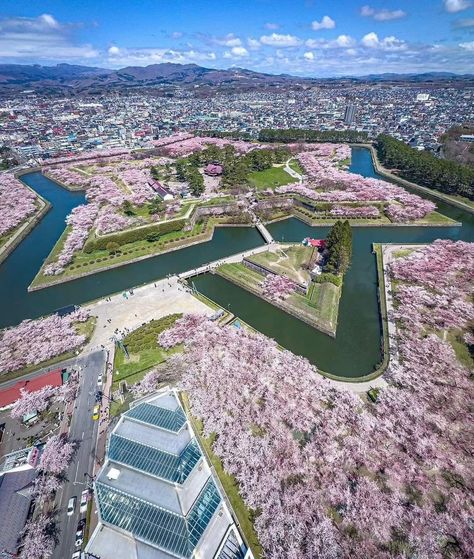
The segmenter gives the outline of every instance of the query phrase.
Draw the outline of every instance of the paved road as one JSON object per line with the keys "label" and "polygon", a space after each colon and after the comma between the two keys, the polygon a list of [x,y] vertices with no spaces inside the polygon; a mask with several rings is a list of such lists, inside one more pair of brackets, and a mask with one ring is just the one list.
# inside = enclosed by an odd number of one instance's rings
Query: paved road
{"label": "paved road", "polygon": [[[70,426],[69,438],[77,442],[78,448],[75,457],[68,470],[67,475],[68,482],[64,486],[57,500],[59,512],[58,526],[59,530],[59,543],[53,555],[53,559],[69,559],[76,549],[74,544],[77,524],[81,516],[79,512],[80,497],[82,492],[87,486],[87,480],[83,473],[87,472],[92,476],[98,426],[98,422],[92,420],[92,411],[95,404],[95,393],[97,389],[97,378],[100,373],[105,373],[106,357],[106,351],[99,350],[77,358],[76,367],[82,367],[80,390],[76,403]],[[76,510],[72,516],[67,516],[67,503],[72,496],[77,496]]]}

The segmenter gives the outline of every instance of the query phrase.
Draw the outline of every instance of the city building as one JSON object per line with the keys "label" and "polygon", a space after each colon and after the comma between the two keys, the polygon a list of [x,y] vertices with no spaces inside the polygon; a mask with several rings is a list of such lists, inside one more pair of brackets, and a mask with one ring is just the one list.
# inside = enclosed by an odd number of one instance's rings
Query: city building
{"label": "city building", "polygon": [[344,122],[349,125],[350,125],[354,122],[356,109],[354,105],[350,104],[345,107]]}
{"label": "city building", "polygon": [[105,462],[95,481],[95,492],[99,521],[86,548],[87,553],[103,559],[249,559],[253,557],[243,541],[224,496],[202,452],[191,425],[187,419],[176,392],[167,388],[152,396],[136,402],[122,416],[110,436]]}

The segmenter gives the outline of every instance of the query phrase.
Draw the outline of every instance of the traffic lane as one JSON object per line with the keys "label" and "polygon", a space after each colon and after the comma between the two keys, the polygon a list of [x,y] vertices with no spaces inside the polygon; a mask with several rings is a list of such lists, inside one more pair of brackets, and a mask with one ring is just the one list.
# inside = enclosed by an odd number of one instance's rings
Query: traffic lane
{"label": "traffic lane", "polygon": [[[81,494],[87,487],[87,480],[83,473],[92,474],[95,454],[95,447],[97,435],[97,422],[92,420],[92,412],[95,401],[95,393],[97,389],[97,378],[100,373],[104,374],[106,362],[106,356],[104,351],[99,351],[87,355],[77,360],[76,366],[81,367],[81,374],[80,391],[77,397],[69,432],[69,438],[77,443],[77,451],[67,473],[67,481],[64,486],[60,501],[59,512],[60,516],[58,525],[59,531],[59,542],[53,555],[53,559],[68,559],[76,551],[75,540],[76,529],[79,521],[82,516],[79,511]],[[67,509],[69,498],[76,496],[76,507],[73,515],[67,516]]]}

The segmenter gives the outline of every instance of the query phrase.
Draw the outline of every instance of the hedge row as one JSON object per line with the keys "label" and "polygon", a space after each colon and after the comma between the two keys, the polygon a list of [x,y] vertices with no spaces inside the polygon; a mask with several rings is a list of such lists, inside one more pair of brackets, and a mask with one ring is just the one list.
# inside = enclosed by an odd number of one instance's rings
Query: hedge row
{"label": "hedge row", "polygon": [[109,242],[114,242],[121,246],[127,244],[143,240],[151,233],[164,234],[175,231],[181,230],[185,224],[185,219],[179,219],[174,221],[168,221],[139,228],[116,233],[102,237],[96,237],[87,241],[83,249],[85,253],[90,253],[96,250],[105,250]]}
{"label": "hedge row", "polygon": [[322,273],[314,278],[314,282],[322,284],[323,283],[331,283],[338,287],[342,286],[342,276],[338,276],[334,274],[328,273]]}

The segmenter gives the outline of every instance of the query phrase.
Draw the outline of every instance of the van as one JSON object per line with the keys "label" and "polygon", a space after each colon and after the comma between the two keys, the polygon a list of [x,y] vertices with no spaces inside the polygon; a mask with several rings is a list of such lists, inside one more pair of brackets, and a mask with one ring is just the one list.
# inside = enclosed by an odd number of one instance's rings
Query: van
{"label": "van", "polygon": [[75,509],[77,497],[75,496],[74,496],[70,498],[68,503],[67,514],[69,516],[73,515]]}

